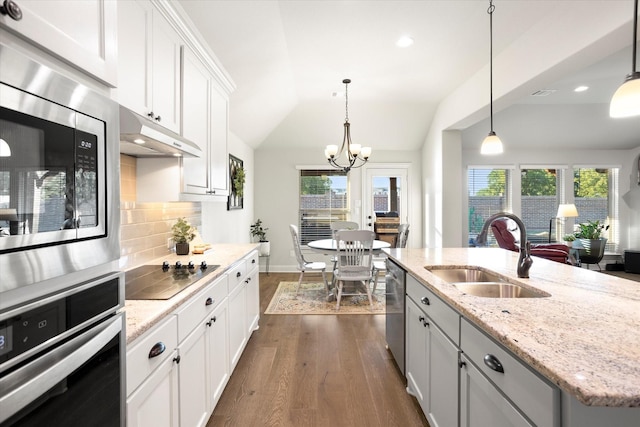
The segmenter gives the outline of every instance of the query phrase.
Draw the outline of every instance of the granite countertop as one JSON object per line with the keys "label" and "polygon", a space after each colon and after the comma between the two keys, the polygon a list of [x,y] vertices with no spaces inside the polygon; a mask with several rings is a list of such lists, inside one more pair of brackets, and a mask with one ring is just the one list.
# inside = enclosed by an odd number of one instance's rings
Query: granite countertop
{"label": "granite countertop", "polygon": [[205,254],[179,256],[173,253],[148,264],[162,264],[163,260],[172,263],[179,260],[185,264],[190,260],[197,264],[205,260],[208,265],[221,265],[216,270],[168,300],[125,300],[126,322],[126,343],[130,343],[174,311],[196,293],[208,284],[225,273],[232,265],[258,247],[255,243],[246,244],[214,244],[211,249]]}
{"label": "granite countertop", "polygon": [[[385,251],[417,279],[470,320],[515,354],[534,369],[584,404],[591,406],[640,407],[640,283],[535,257],[528,279],[516,278],[517,253],[495,248],[436,248],[430,249],[391,249]],[[428,271],[424,266],[480,266],[508,277],[510,282],[532,287],[548,292],[552,296],[543,298],[484,298],[464,294],[456,288]]]}

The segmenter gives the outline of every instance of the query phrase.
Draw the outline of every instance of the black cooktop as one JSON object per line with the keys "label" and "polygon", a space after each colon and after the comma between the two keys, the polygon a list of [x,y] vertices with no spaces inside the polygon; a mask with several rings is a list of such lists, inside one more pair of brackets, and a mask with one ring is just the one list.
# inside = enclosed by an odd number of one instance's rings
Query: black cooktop
{"label": "black cooktop", "polygon": [[217,269],[219,265],[196,264],[192,263],[185,265],[178,263],[171,265],[166,262],[161,265],[145,265],[125,272],[125,300],[165,300],[169,299],[199,280]]}

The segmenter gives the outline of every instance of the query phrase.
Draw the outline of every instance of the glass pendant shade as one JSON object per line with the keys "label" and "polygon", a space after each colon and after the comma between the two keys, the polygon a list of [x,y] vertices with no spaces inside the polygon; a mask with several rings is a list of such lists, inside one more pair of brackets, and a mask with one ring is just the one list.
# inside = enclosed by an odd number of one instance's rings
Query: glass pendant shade
{"label": "glass pendant shade", "polygon": [[481,145],[481,155],[490,155],[499,154],[503,153],[503,146],[502,142],[499,138],[495,133],[496,132],[491,131],[487,137],[483,141]]}
{"label": "glass pendant shade", "polygon": [[5,140],[1,139],[0,140],[0,157],[10,157],[11,155],[11,149],[7,142]]}
{"label": "glass pendant shade", "polygon": [[612,98],[610,105],[610,116],[614,118],[620,118],[636,116],[640,115],[640,72],[636,72],[629,75],[624,83],[617,89]]}

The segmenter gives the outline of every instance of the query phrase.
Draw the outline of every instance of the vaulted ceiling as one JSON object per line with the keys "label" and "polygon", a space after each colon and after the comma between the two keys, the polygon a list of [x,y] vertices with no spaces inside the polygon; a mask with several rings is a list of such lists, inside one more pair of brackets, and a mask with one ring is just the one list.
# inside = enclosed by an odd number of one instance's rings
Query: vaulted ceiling
{"label": "vaulted ceiling", "polygon": [[[418,149],[422,146],[439,103],[478,72],[487,68],[489,57],[489,31],[488,0],[397,1],[258,1],[211,1],[179,0],[181,6],[224,66],[237,87],[230,99],[230,130],[253,148],[312,148],[321,153],[324,145],[341,141],[345,107],[343,78],[349,78],[349,116],[354,141],[378,149]],[[577,18],[566,22],[566,32],[576,25],[582,25],[579,12],[628,14],[628,21],[619,27],[629,33],[627,38],[621,37],[576,65],[559,66],[538,89],[552,89],[553,93],[544,97],[522,96],[498,108],[495,117],[502,135],[515,135],[514,143],[525,147],[533,141],[542,148],[549,134],[564,133],[567,147],[601,148],[605,136],[610,148],[624,149],[640,146],[640,118],[615,122],[608,117],[608,102],[615,89],[631,70],[631,39],[632,1],[518,0],[496,0],[494,18],[494,58],[525,33],[543,28],[545,22],[574,10]],[[464,147],[472,147],[485,136],[489,128],[487,108],[482,117],[462,124]],[[415,43],[406,49],[394,44],[403,35],[410,35]],[[572,89],[579,84],[591,86],[589,91],[577,94]],[[537,130],[521,136],[523,126]],[[533,55],[524,60],[535,62],[537,58]],[[554,49],[552,45],[531,49]]]}

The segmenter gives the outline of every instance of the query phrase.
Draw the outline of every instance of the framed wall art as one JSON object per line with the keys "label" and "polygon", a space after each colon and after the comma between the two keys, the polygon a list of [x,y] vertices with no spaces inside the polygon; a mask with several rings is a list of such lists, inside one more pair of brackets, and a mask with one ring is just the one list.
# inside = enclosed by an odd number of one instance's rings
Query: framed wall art
{"label": "framed wall art", "polygon": [[229,174],[230,184],[229,186],[230,190],[228,198],[227,207],[228,210],[243,209],[243,200],[245,181],[245,171],[243,167],[243,161],[233,155],[229,155]]}

